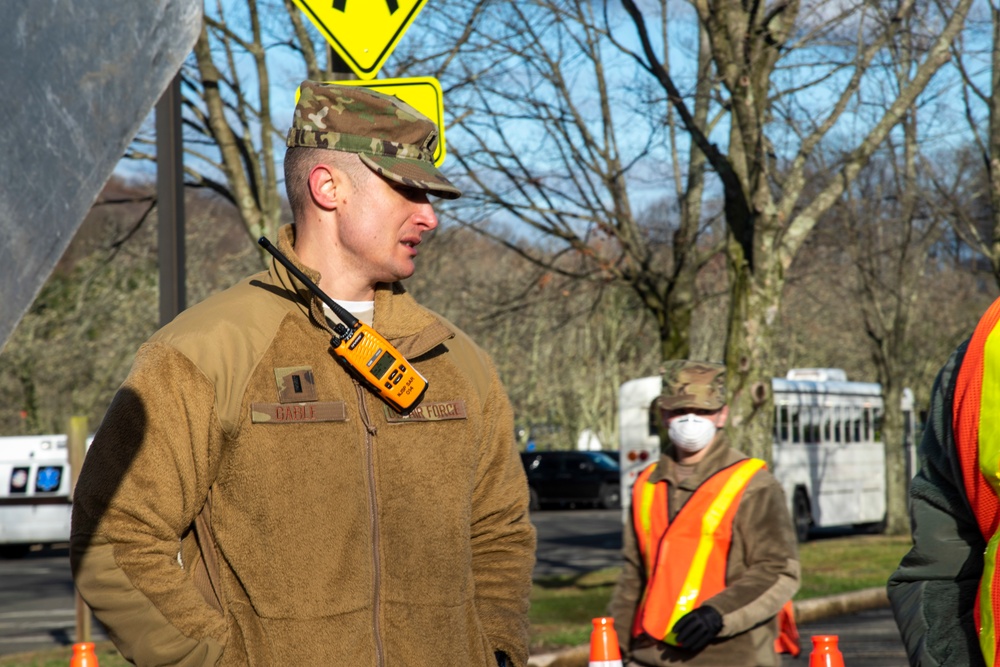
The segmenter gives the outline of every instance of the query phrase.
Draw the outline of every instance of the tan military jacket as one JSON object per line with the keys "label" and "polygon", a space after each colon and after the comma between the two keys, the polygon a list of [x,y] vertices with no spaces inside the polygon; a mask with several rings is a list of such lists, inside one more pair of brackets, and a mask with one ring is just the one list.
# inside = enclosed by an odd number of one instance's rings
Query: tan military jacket
{"label": "tan military jacket", "polygon": [[[96,435],[75,491],[71,556],[77,587],[125,656],[139,665],[458,665],[495,666],[494,650],[503,650],[521,667],[527,662],[527,612],[536,537],[529,521],[526,479],[514,444],[511,408],[490,360],[463,333],[419,305],[398,285],[378,287],[373,323],[430,382],[421,406],[405,420],[347,375],[332,356],[321,304],[277,263],[269,269],[186,311],[145,343]],[[284,227],[278,246],[297,263],[291,244],[294,227]]]}

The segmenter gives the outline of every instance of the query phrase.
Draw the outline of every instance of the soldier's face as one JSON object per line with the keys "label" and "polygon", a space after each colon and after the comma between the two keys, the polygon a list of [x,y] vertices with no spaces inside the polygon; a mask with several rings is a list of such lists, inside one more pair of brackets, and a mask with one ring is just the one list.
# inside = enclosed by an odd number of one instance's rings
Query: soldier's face
{"label": "soldier's face", "polygon": [[372,285],[379,282],[391,282],[407,278],[415,271],[414,260],[418,253],[417,246],[423,241],[423,235],[437,227],[438,221],[425,191],[396,184],[368,170],[346,193],[340,207],[340,239],[354,270],[367,277]]}

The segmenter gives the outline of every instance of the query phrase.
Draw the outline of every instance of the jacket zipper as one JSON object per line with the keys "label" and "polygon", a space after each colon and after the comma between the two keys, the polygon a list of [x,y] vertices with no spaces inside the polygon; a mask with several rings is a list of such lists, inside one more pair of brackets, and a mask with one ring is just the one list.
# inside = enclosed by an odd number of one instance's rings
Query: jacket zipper
{"label": "jacket zipper", "polygon": [[365,389],[355,380],[355,387],[358,397],[360,415],[365,428],[365,439],[369,494],[369,516],[372,533],[373,598],[373,630],[375,638],[376,662],[377,667],[384,667],[384,649],[382,643],[380,627],[380,571],[379,562],[380,540],[379,524],[377,517],[377,506],[374,461],[374,436],[378,430],[372,425],[365,401]]}

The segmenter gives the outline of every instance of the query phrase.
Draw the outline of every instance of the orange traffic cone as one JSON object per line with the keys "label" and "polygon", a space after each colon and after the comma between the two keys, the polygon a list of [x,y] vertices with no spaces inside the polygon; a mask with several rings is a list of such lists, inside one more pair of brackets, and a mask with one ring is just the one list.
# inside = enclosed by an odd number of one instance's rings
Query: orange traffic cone
{"label": "orange traffic cone", "polygon": [[613,624],[613,619],[609,617],[601,617],[592,619],[593,629],[591,634],[589,667],[623,667],[616,631]]}
{"label": "orange traffic cone", "polygon": [[813,650],[810,656],[809,667],[845,667],[842,655],[838,647],[838,636],[834,635],[818,635],[812,637]]}
{"label": "orange traffic cone", "polygon": [[778,615],[778,635],[775,640],[774,647],[776,653],[785,653],[789,654],[793,657],[798,657],[801,652],[800,639],[794,617],[794,607],[792,601],[788,601],[782,608]]}
{"label": "orange traffic cone", "polygon": [[94,643],[88,642],[74,643],[70,667],[99,667],[98,659],[94,651]]}

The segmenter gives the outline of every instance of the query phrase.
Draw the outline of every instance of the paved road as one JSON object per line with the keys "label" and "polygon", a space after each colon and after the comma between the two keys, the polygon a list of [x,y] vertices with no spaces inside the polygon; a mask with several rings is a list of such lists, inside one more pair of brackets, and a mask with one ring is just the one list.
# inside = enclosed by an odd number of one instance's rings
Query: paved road
{"label": "paved road", "polygon": [[537,511],[532,513],[532,521],[538,533],[538,544],[534,574],[535,578],[552,575],[579,574],[620,564],[622,540],[621,510],[566,509]]}
{"label": "paved road", "polygon": [[[11,654],[70,644],[75,640],[75,600],[68,559],[68,550],[64,547],[32,552],[22,560],[0,560],[0,654]],[[94,639],[107,639],[101,627],[95,625]]]}
{"label": "paved road", "polygon": [[862,612],[847,616],[841,616],[810,624],[799,628],[803,654],[796,660],[787,659],[783,661],[783,667],[793,667],[800,664],[804,667],[808,664],[808,655],[811,650],[811,637],[815,635],[837,635],[839,647],[844,657],[845,667],[905,667],[909,665],[896,625],[889,609],[882,609]]}

